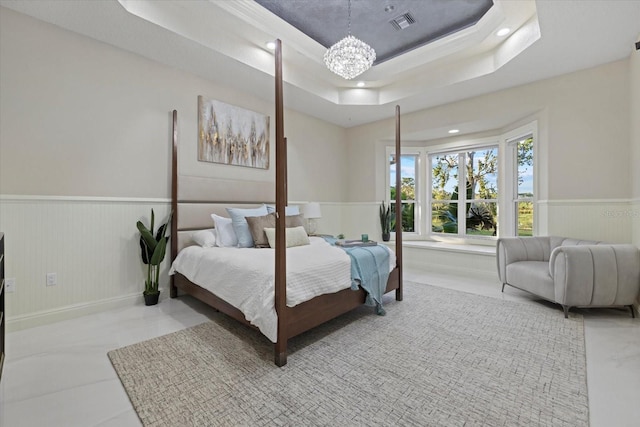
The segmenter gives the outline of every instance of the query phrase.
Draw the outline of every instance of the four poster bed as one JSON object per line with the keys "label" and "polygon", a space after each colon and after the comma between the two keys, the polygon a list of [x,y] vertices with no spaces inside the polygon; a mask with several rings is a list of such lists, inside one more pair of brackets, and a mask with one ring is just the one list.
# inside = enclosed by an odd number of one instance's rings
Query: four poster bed
{"label": "four poster bed", "polygon": [[[193,244],[190,240],[194,231],[213,227],[211,214],[226,214],[225,209],[229,207],[251,207],[274,201],[273,182],[264,182],[211,179],[178,174],[177,112],[173,110],[172,194],[171,249],[172,274],[170,288],[171,298],[177,297],[179,290],[196,298],[237,320],[254,328],[256,323],[246,319],[252,316],[236,307],[245,308],[242,303],[231,304],[229,298],[222,299],[223,292],[191,281],[187,276],[196,277],[174,268],[174,262],[182,249]],[[253,251],[244,265],[251,268],[261,254],[271,255],[269,263],[275,261],[275,274],[270,270],[273,285],[266,296],[264,305],[273,304],[273,334],[264,333],[274,344],[274,358],[276,366],[283,366],[287,361],[287,340],[365,303],[367,295],[363,289],[352,290],[348,285],[336,291],[326,286],[321,286],[325,293],[318,291],[309,299],[292,303],[290,294],[296,294],[295,283],[298,279],[293,272],[295,265],[287,269],[287,256],[293,262],[303,264],[305,259],[314,258],[313,251],[326,250],[321,246],[330,244],[319,238],[313,238],[312,243],[302,249],[276,244],[274,249],[211,248],[240,252]],[[275,205],[275,242],[285,242],[289,232],[285,235],[286,222],[287,190],[286,141],[284,137],[283,106],[282,59],[281,42],[277,40],[275,52],[275,78],[276,100],[275,123],[276,152]],[[403,297],[402,276],[402,252],[401,209],[396,209],[396,234],[395,251],[384,293],[395,291],[396,300],[401,301]],[[400,128],[399,107],[396,107],[396,158],[400,159]],[[396,206],[401,206],[400,192],[396,192]],[[396,188],[400,188],[400,174],[396,174]],[[343,250],[331,246],[329,250],[344,254]],[[236,287],[238,280],[233,280],[227,288]],[[305,264],[302,274],[306,274],[308,269]],[[201,268],[200,277],[206,276]]]}

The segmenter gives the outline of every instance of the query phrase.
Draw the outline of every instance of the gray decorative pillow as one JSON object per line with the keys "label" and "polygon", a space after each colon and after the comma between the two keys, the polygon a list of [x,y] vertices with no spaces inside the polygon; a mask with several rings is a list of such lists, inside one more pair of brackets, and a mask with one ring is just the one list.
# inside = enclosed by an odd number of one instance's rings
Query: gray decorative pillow
{"label": "gray decorative pillow", "polygon": [[290,228],[302,226],[303,228],[305,225],[302,213],[295,215],[290,215],[285,217],[286,228]]}
{"label": "gray decorative pillow", "polygon": [[264,231],[265,228],[274,228],[276,224],[276,219],[275,214],[269,214],[264,216],[250,217],[245,218],[248,224],[249,230],[253,239],[255,247],[260,248],[269,248],[269,243],[266,235]]}
{"label": "gray decorative pillow", "polygon": [[[275,228],[276,224],[276,218],[275,213],[268,214],[270,215],[255,217],[245,217],[256,248],[269,248],[270,246],[266,235],[264,231],[265,228]],[[304,227],[304,222],[302,214],[285,216],[285,227],[288,228],[298,227],[300,226]]]}

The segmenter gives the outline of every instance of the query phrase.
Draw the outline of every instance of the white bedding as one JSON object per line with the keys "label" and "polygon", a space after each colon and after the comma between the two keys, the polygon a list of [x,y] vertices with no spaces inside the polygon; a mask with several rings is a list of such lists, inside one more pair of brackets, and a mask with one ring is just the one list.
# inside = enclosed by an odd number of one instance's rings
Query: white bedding
{"label": "white bedding", "polygon": [[[206,289],[243,312],[248,321],[259,328],[262,333],[273,342],[277,342],[277,318],[274,302],[274,277],[275,251],[271,249],[239,248],[204,248],[197,246],[189,246],[181,251],[172,265],[169,274],[180,273],[192,282]],[[287,248],[287,306],[291,307],[322,294],[333,293],[351,286],[351,274],[350,258],[342,249],[331,246],[322,238],[310,237],[311,245]],[[395,267],[395,256],[391,251],[389,272]]]}

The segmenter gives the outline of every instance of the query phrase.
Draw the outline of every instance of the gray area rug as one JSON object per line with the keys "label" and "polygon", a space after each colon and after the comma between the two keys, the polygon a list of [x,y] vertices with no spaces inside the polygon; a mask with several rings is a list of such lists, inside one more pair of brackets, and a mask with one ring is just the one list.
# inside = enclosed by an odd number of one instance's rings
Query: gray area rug
{"label": "gray area rug", "polygon": [[144,426],[268,426],[274,425],[389,426],[589,426],[583,323],[582,315],[571,314],[565,321],[562,311],[541,304],[511,302],[425,285],[405,282],[405,299],[399,303],[389,296],[385,298],[386,317],[374,315],[371,307],[362,307],[290,341],[288,364],[280,369],[273,364],[272,344],[260,334],[218,313],[208,323],[109,352],[109,357]]}

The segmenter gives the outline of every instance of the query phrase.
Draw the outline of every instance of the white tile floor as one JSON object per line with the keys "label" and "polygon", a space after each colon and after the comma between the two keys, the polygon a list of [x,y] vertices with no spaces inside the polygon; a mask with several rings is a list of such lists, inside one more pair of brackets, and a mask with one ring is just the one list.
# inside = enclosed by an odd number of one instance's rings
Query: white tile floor
{"label": "white tile floor", "polygon": [[[7,334],[7,357],[0,387],[0,427],[69,427],[112,426],[116,427],[139,426],[139,421],[106,355],[110,350],[192,326],[206,321],[209,308],[187,297],[164,301],[154,307],[134,306],[99,313],[57,323]],[[591,427],[640,426],[640,319],[631,319],[629,311],[606,310],[581,310],[585,317],[587,373]],[[502,295],[497,279],[454,276],[446,274],[405,271],[405,280],[435,285],[489,296],[538,304],[529,294],[508,287]],[[550,310],[556,310],[561,317],[562,311],[550,305]]]}

